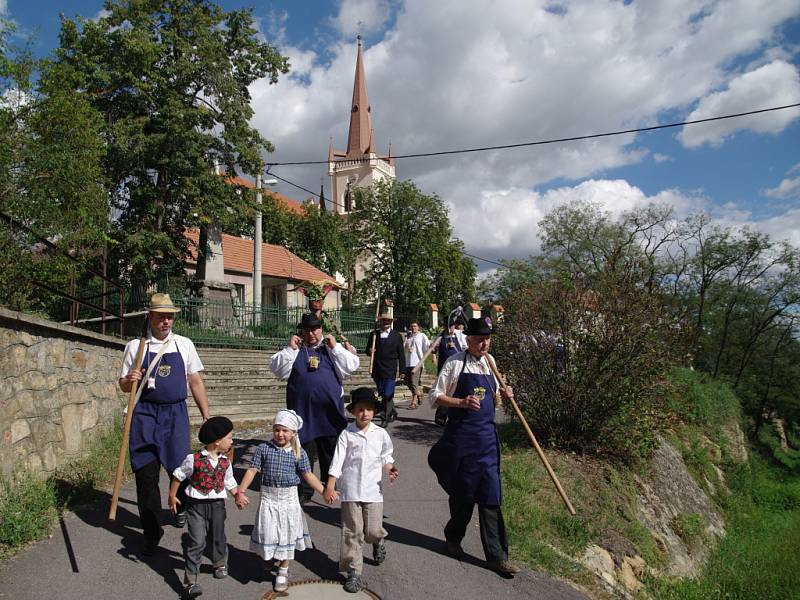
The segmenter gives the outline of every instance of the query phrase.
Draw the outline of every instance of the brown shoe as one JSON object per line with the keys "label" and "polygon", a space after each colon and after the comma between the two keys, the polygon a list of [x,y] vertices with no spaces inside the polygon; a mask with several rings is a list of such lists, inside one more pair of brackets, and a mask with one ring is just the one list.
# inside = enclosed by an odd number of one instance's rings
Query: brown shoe
{"label": "brown shoe", "polygon": [[520,572],[520,568],[515,565],[507,560],[501,560],[497,561],[493,561],[488,563],[488,567],[492,570],[502,575],[508,576],[512,576]]}

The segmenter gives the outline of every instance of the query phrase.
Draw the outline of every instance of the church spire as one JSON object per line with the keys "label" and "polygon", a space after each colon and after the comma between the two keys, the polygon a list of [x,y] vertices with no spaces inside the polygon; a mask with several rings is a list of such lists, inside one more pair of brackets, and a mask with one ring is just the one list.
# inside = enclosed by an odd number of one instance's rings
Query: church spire
{"label": "church spire", "polygon": [[371,111],[367,95],[366,81],[363,64],[361,37],[359,34],[358,39],[358,47],[353,94],[346,158],[360,157],[372,151],[372,129],[370,113]]}

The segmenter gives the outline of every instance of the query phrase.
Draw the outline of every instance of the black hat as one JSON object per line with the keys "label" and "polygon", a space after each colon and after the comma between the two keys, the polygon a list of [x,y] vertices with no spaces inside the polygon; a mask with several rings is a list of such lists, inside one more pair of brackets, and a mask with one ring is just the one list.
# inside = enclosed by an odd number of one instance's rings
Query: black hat
{"label": "black hat", "polygon": [[298,329],[312,330],[322,327],[322,321],[313,313],[305,313],[302,317],[301,321],[298,325]]}
{"label": "black hat", "polygon": [[468,336],[487,336],[493,334],[493,327],[491,317],[482,317],[480,318],[471,318],[468,322],[464,334]]}
{"label": "black hat", "polygon": [[378,394],[373,388],[367,387],[360,387],[351,391],[350,396],[350,402],[346,407],[348,411],[352,412],[355,406],[359,402],[371,402],[377,408],[380,402]]}
{"label": "black hat", "polygon": [[205,444],[209,444],[218,440],[224,437],[233,430],[233,424],[227,417],[221,416],[216,416],[210,418],[202,424],[198,433],[198,437],[201,443]]}

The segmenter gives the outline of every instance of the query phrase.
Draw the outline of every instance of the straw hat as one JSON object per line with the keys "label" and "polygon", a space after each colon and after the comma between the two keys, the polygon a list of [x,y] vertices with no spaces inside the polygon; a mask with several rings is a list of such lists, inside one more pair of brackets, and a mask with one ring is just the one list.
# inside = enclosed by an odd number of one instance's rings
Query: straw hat
{"label": "straw hat", "polygon": [[156,293],[151,296],[148,311],[152,312],[169,313],[178,313],[182,310],[175,306],[169,295],[170,294]]}

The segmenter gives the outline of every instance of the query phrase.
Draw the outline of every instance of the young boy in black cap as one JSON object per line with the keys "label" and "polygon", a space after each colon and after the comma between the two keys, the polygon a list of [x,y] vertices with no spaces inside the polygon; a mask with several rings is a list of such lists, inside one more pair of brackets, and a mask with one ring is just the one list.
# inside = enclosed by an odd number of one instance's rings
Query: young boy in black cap
{"label": "young boy in black cap", "polygon": [[342,537],[340,551],[339,570],[348,576],[343,588],[348,592],[355,593],[361,589],[361,574],[363,566],[363,546],[365,542],[373,545],[373,559],[379,564],[385,560],[386,554],[384,539],[388,535],[382,525],[383,513],[383,471],[387,473],[390,483],[396,480],[399,473],[394,464],[392,442],[386,430],[372,423],[378,401],[377,393],[369,387],[361,387],[352,391],[347,409],[356,419],[339,435],[333,459],[328,472],[328,479],[324,496],[329,503],[334,502],[337,479],[341,503]]}
{"label": "young boy in black cap", "polygon": [[[240,491],[234,477],[231,462],[226,455],[233,445],[233,425],[229,418],[218,416],[208,419],[201,427],[197,436],[205,448],[197,452],[188,454],[181,465],[173,471],[174,478],[170,486],[168,504],[174,514],[180,502],[177,497],[180,482],[188,478],[189,484],[186,489],[188,532],[188,541],[184,548],[185,566],[184,584],[187,598],[195,598],[203,593],[197,579],[207,536],[210,532],[212,543],[211,555],[214,569],[214,578],[221,579],[227,577],[227,546],[225,534],[225,500],[228,492],[237,497]],[[243,506],[248,503],[245,495],[242,500]]]}

